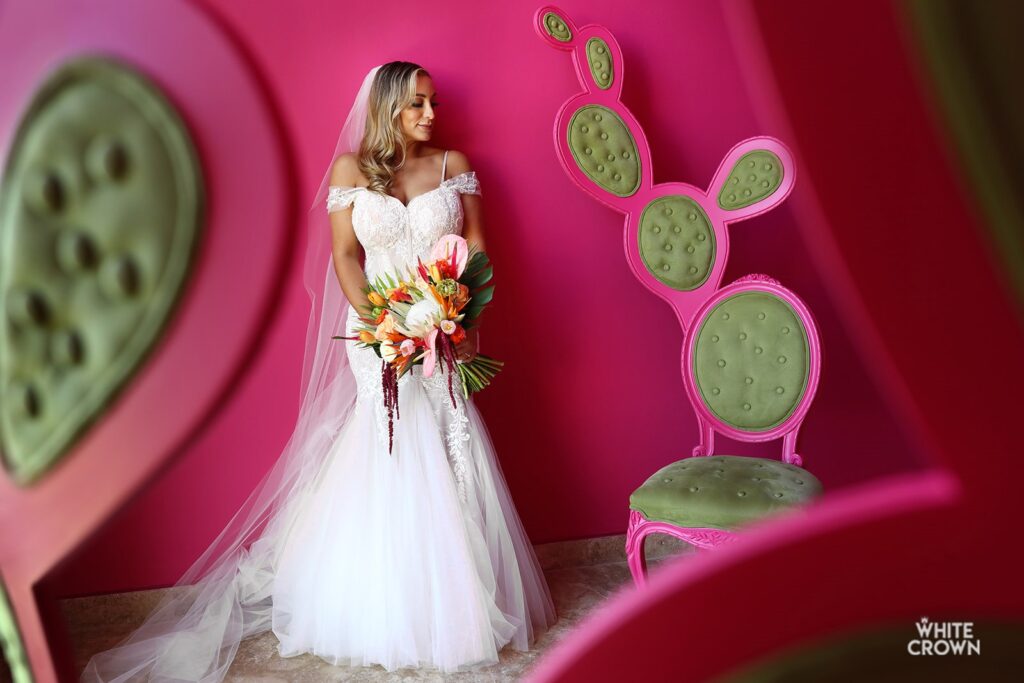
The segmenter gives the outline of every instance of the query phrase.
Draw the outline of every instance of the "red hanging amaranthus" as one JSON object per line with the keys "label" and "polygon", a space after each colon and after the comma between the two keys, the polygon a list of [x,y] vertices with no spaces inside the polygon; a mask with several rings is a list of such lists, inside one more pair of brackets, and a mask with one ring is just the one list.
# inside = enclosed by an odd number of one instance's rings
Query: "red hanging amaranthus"
{"label": "red hanging amaranthus", "polygon": [[386,361],[382,361],[382,382],[383,398],[388,414],[389,446],[389,455],[392,451],[393,443],[393,420],[400,417],[398,403],[398,379],[396,371],[392,365]]}
{"label": "red hanging amaranthus", "polygon": [[452,387],[453,375],[456,371],[456,354],[455,345],[450,336],[440,331],[437,336],[439,341],[437,350],[440,360],[444,361],[447,367],[448,381],[448,390],[452,403],[452,407],[455,408],[456,404]]}

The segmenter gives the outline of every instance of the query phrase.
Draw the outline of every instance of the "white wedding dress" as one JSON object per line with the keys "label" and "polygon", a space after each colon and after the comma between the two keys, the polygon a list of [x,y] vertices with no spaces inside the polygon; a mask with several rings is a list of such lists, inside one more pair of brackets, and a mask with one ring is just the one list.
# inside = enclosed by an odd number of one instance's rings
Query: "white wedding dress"
{"label": "white wedding dress", "polygon": [[[272,589],[273,625],[280,655],[287,657],[310,652],[335,665],[357,666],[379,664],[389,670],[409,666],[435,667],[449,673],[498,662],[498,652],[508,644],[525,651],[556,618],[549,590],[511,499],[489,435],[472,399],[464,400],[457,372],[453,377],[455,407],[448,393],[448,374],[439,368],[427,379],[418,365],[399,380],[399,417],[394,420],[393,451],[389,453],[388,423],[381,387],[381,362],[374,352],[350,342],[344,342],[358,387],[355,410],[339,431],[321,472],[304,493],[280,552]],[[463,216],[460,193],[480,193],[474,171],[440,181],[440,186],[405,203],[360,187],[330,187],[327,211],[353,207],[352,226],[366,254],[365,269],[368,279],[426,258],[442,235],[461,233]],[[352,336],[357,314],[350,305],[347,334]]]}

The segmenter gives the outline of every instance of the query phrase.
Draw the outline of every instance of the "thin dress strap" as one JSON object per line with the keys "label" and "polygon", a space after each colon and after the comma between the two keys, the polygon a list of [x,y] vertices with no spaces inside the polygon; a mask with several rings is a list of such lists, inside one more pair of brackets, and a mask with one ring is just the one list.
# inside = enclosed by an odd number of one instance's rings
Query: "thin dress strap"
{"label": "thin dress strap", "polygon": [[446,173],[446,164],[448,151],[447,149],[444,153],[442,168],[442,173],[441,182],[444,182]]}

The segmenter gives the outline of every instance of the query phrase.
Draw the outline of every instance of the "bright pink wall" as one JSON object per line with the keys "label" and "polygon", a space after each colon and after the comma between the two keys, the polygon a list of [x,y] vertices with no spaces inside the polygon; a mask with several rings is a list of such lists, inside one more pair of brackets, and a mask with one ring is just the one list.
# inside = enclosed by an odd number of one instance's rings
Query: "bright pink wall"
{"label": "bright pink wall", "polygon": [[[497,295],[481,334],[486,351],[507,361],[507,371],[478,400],[527,531],[535,543],[624,532],[629,493],[657,468],[689,453],[698,436],[677,369],[682,335],[670,308],[643,289],[630,272],[622,250],[622,218],[579,192],[560,169],[551,143],[552,120],[560,104],[578,88],[568,61],[537,40],[531,25],[534,2],[389,3],[361,12],[350,2],[259,3],[203,0],[203,4],[245,48],[280,112],[285,140],[295,164],[293,221],[279,228],[298,241],[306,207],[328,161],[342,118],[366,69],[391,58],[418,61],[432,72],[439,95],[437,143],[466,152],[482,180],[488,246],[496,266]],[[250,364],[224,405],[163,477],[136,499],[50,583],[55,595],[71,595],[169,585],[209,543],[280,452],[294,423],[308,300],[300,282],[301,244],[278,283],[282,295]],[[783,135],[756,122],[720,8],[714,3],[673,1],[643,3],[565,2],[561,4],[579,23],[600,22],[613,30],[625,54],[624,100],[644,127],[653,151],[656,181],[679,180],[705,186],[725,152],[741,139],[757,134]],[[831,490],[921,465],[916,449],[893,418],[871,368],[865,366],[804,245],[794,214],[786,207],[734,227],[724,284],[748,272],[769,273],[804,297],[819,321],[825,354],[820,389],[802,432],[800,448],[807,465]],[[775,448],[743,446],[738,453],[770,453]],[[262,169],[240,166],[235,172],[252,177]],[[225,110],[225,117],[244,117],[247,112]],[[246,258],[246,243],[238,243],[238,259]],[[515,325],[522,332],[498,336]]]}

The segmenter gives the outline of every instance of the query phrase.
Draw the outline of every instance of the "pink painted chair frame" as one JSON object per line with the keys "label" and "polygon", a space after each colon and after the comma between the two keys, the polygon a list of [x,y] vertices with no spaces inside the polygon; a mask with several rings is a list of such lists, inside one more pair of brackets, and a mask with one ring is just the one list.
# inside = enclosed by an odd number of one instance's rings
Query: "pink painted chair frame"
{"label": "pink painted chair frame", "polygon": [[[737,280],[717,292],[698,309],[685,336],[682,367],[687,396],[694,408],[699,426],[700,443],[694,448],[691,457],[709,456],[714,454],[714,435],[718,432],[730,438],[745,442],[761,442],[782,438],[782,461],[801,467],[804,459],[796,452],[797,435],[816,393],[821,367],[821,344],[816,322],[811,312],[800,298],[768,275],[750,274]],[[693,371],[692,359],[696,348],[697,334],[705,317],[723,300],[743,292],[765,292],[776,296],[790,306],[803,326],[807,337],[809,361],[805,391],[790,416],[778,425],[768,430],[753,432],[737,429],[718,418],[701,399]],[[627,561],[635,583],[639,587],[646,585],[646,560],[644,550],[644,540],[649,534],[662,533],[675,537],[700,549],[709,549],[736,539],[735,532],[711,528],[692,528],[680,527],[667,522],[646,520],[640,512],[630,509],[626,540]]]}

